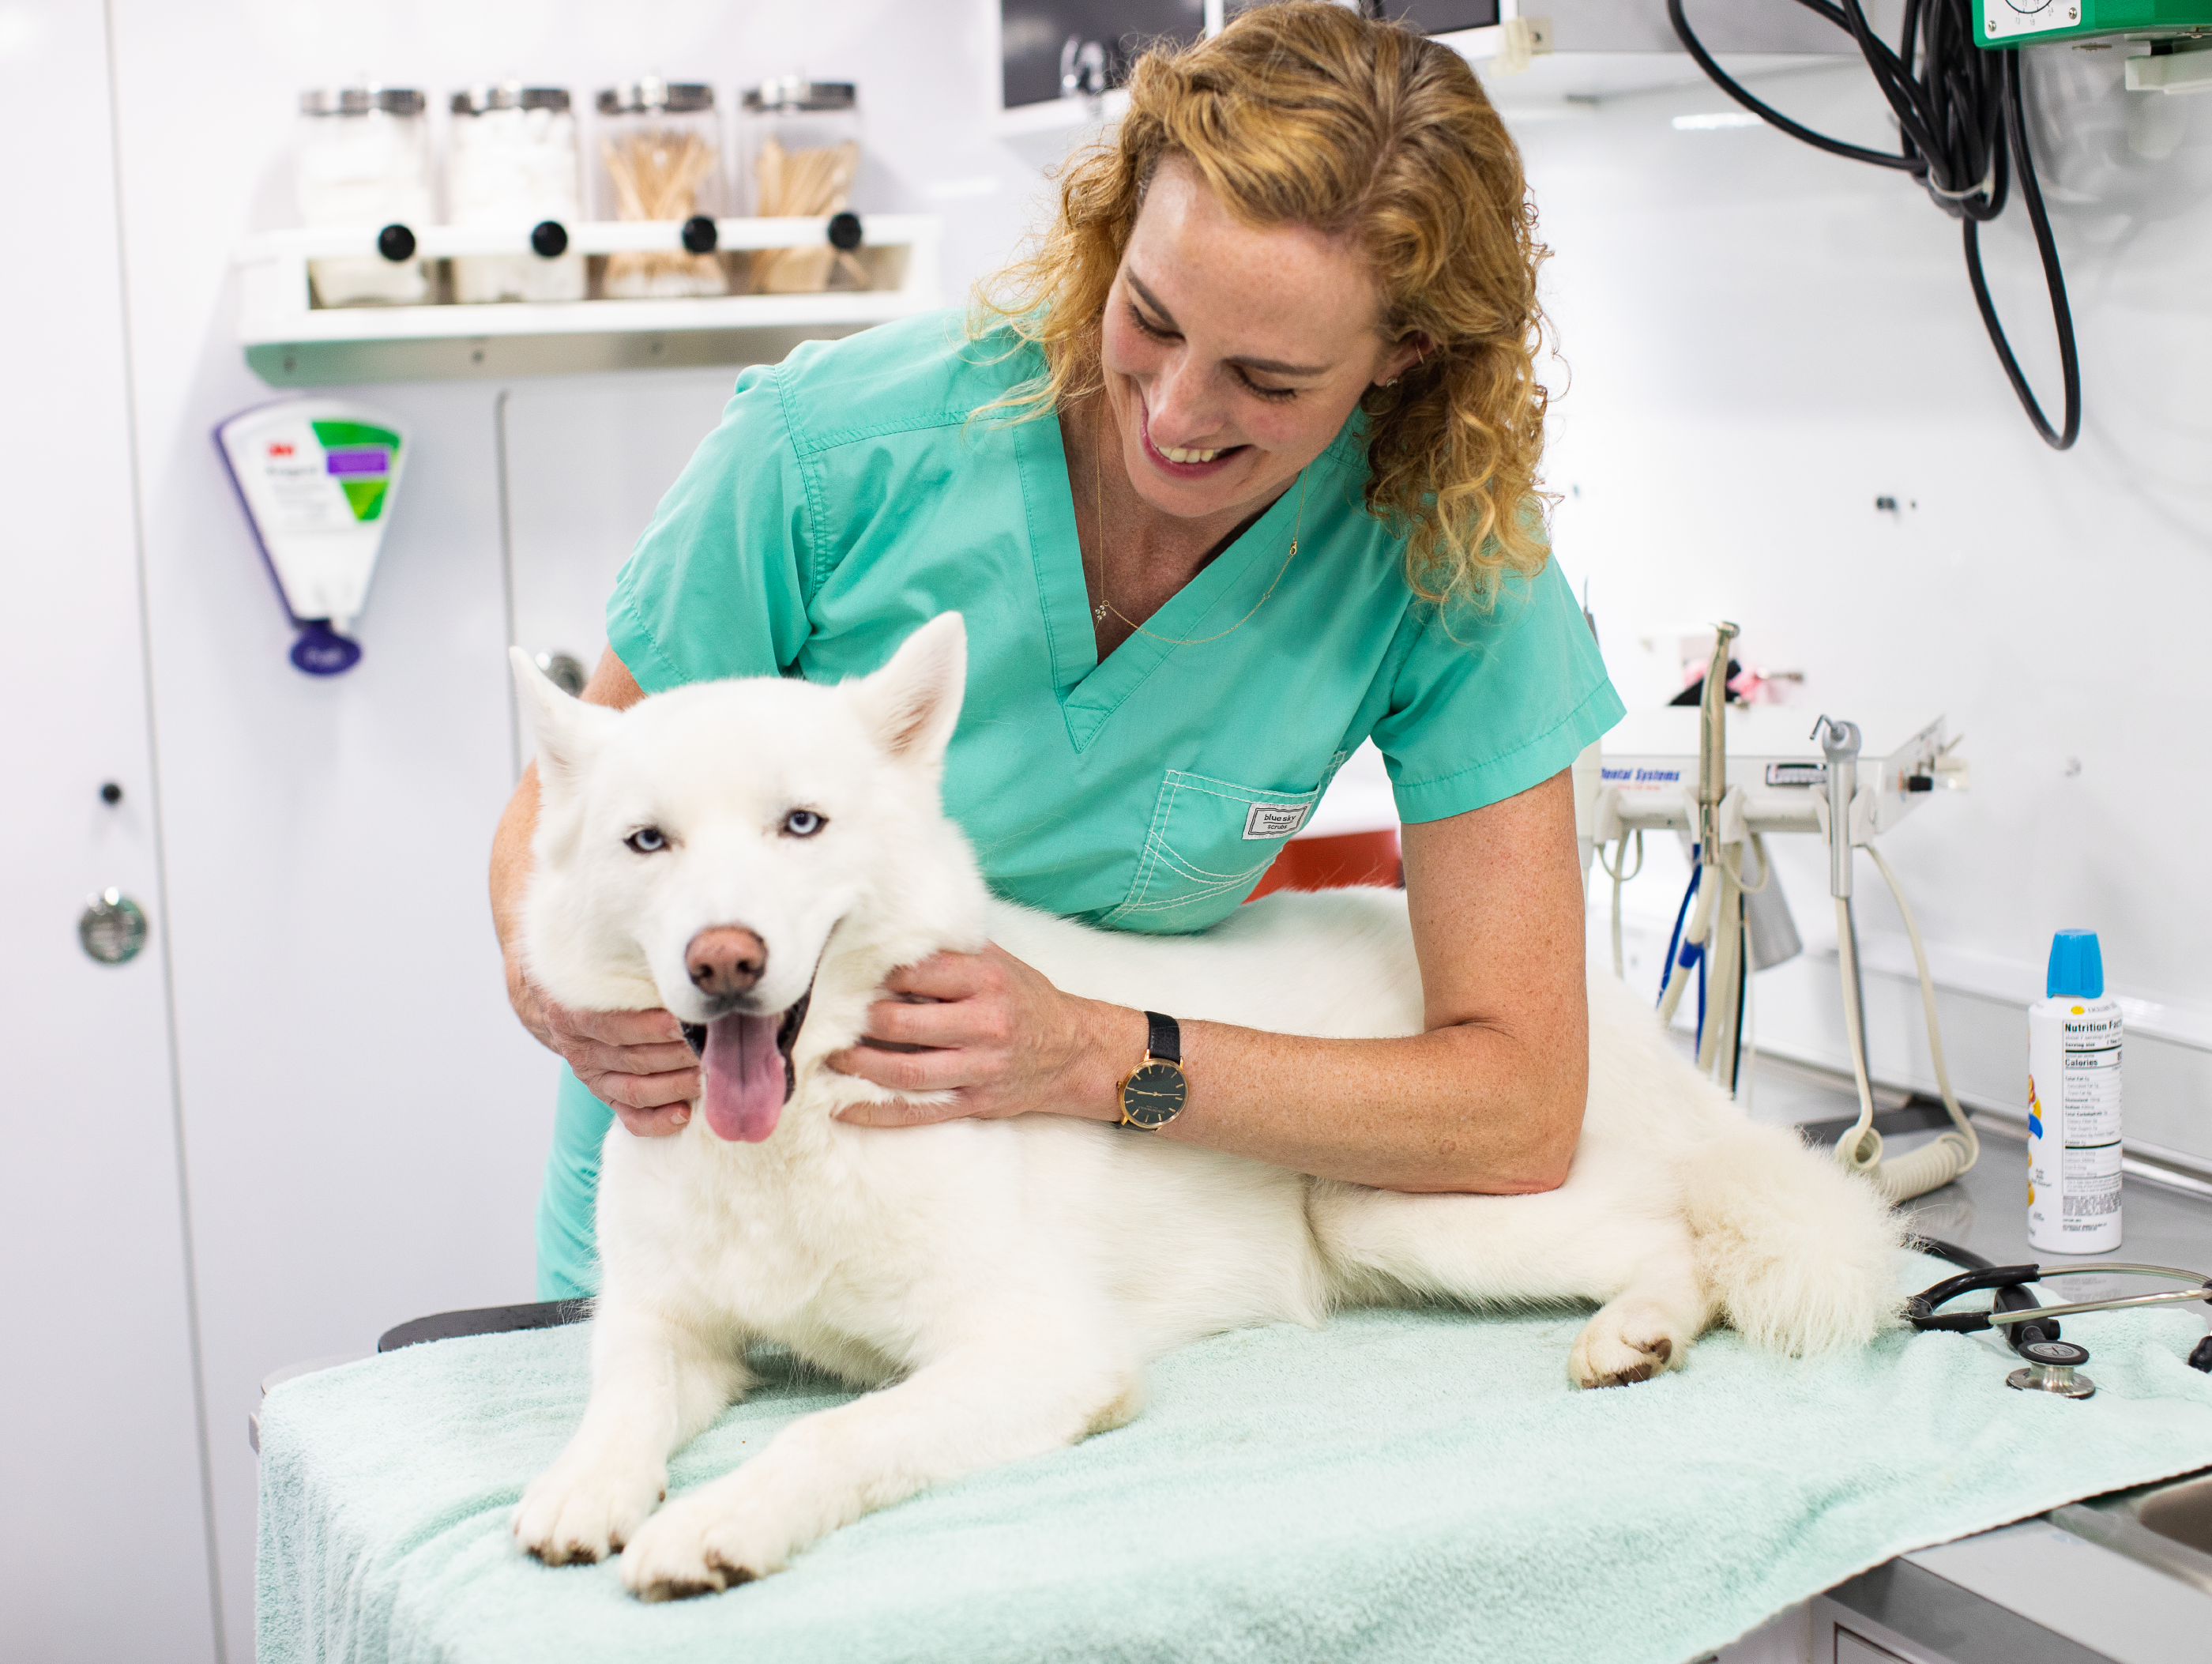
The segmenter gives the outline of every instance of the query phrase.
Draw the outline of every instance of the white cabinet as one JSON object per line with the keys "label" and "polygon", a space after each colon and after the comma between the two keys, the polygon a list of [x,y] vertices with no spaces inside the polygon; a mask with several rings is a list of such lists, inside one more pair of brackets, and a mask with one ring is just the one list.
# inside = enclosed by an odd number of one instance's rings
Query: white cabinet
{"label": "white cabinet", "polygon": [[[35,255],[20,246],[0,265],[0,351],[11,392],[0,404],[1,615],[6,621],[8,691],[0,713],[0,1052],[6,1152],[0,1163],[0,1264],[9,1268],[6,1363],[0,1370],[0,1652],[13,1661],[204,1661],[216,1656],[165,974],[165,936],[146,683],[102,10],[49,1],[9,9],[10,51],[0,55],[0,152],[38,161],[11,171],[10,217],[52,230]],[[79,947],[77,916],[89,896],[112,887],[138,901],[151,920],[146,947],[126,963],[100,963]]]}

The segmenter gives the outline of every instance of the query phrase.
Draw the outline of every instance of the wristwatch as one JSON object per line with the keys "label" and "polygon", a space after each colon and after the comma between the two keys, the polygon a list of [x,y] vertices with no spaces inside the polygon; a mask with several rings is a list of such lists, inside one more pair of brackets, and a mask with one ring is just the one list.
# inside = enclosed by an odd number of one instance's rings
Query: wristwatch
{"label": "wristwatch", "polygon": [[1118,1096],[1121,1125],[1151,1130],[1164,1127],[1182,1111],[1188,1096],[1188,1081],[1181,1060],[1180,1029],[1175,1018],[1156,1012],[1146,1011],[1148,1027],[1146,1055],[1121,1083]]}

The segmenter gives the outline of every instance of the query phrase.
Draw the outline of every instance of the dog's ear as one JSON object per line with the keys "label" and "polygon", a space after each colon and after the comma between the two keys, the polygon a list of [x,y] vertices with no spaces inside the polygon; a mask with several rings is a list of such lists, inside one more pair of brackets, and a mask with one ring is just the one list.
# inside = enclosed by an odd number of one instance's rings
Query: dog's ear
{"label": "dog's ear", "polygon": [[521,718],[534,738],[541,791],[550,800],[566,792],[594,752],[600,735],[620,714],[608,708],[586,704],[552,683],[520,645],[510,647],[510,659]]}
{"label": "dog's ear", "polygon": [[966,663],[964,619],[956,611],[939,615],[909,636],[884,668],[854,685],[853,691],[861,713],[893,758],[934,765],[939,762],[955,727],[964,693]]}

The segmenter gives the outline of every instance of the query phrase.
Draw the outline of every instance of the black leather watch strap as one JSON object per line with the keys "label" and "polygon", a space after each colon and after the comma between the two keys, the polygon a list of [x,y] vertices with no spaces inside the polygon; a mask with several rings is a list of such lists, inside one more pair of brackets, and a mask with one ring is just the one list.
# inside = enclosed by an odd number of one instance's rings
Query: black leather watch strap
{"label": "black leather watch strap", "polygon": [[1171,1017],[1149,1011],[1145,1012],[1148,1025],[1147,1052],[1150,1056],[1180,1064],[1181,1060],[1180,1024]]}

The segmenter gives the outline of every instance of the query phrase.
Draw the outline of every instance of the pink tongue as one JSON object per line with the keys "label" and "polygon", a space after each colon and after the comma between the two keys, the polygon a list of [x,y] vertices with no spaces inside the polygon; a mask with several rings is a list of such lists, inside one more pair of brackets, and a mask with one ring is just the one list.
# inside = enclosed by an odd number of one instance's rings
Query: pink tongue
{"label": "pink tongue", "polygon": [[704,1084],[702,1106],[708,1128],[724,1140],[757,1142],[766,1140],[775,1128],[785,1098],[786,1078],[784,1061],[775,1042],[780,1018],[732,1014],[711,1022],[702,1060]]}

